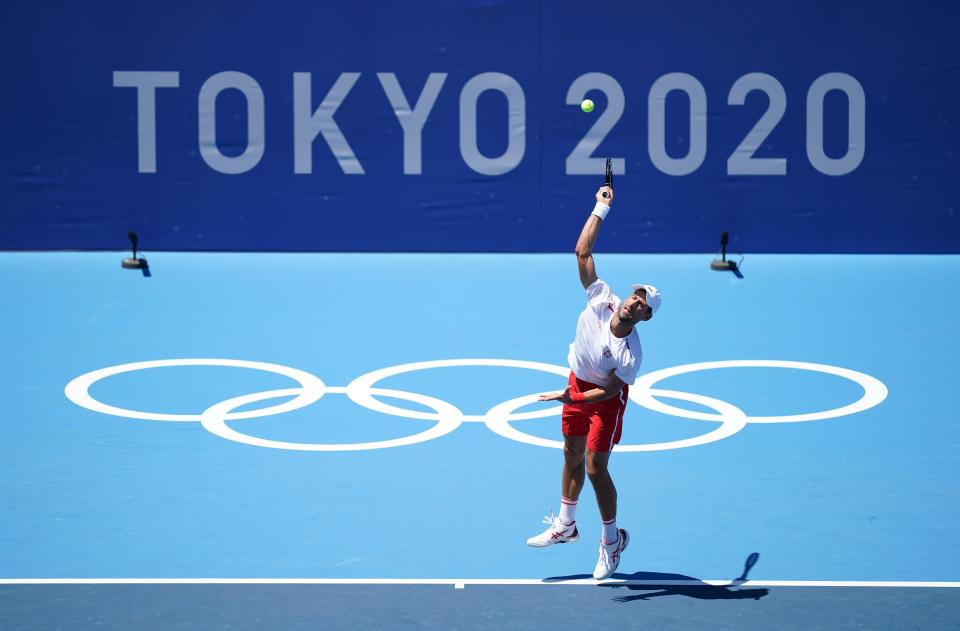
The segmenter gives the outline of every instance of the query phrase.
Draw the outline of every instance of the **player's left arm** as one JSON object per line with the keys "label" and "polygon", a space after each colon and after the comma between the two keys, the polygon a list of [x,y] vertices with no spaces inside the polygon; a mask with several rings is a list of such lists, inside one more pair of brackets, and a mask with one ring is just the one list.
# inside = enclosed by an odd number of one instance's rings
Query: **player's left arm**
{"label": "player's left arm", "polygon": [[622,389],[625,383],[615,375],[613,375],[610,383],[605,386],[596,388],[580,393],[579,396],[571,397],[569,386],[562,391],[547,393],[539,396],[538,401],[549,401],[556,400],[566,404],[573,403],[594,403],[609,399],[617,396]]}

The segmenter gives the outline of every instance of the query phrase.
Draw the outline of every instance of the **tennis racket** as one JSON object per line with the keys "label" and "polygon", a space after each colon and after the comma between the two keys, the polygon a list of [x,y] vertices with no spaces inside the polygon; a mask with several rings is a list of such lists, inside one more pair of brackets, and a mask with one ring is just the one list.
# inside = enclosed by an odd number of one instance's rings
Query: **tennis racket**
{"label": "tennis racket", "polygon": [[[608,158],[607,157],[605,167],[605,186],[612,188],[613,180],[612,159]],[[603,192],[602,195],[605,198],[609,196],[607,192]]]}

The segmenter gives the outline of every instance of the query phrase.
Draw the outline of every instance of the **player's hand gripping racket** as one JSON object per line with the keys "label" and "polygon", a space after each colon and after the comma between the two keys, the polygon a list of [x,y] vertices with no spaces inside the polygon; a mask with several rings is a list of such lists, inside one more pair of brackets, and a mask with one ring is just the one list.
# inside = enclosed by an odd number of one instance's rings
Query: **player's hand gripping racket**
{"label": "player's hand gripping racket", "polygon": [[[613,178],[612,163],[612,159],[608,158],[607,157],[605,167],[605,186],[612,188]],[[605,198],[609,197],[609,195],[606,191],[601,194]]]}

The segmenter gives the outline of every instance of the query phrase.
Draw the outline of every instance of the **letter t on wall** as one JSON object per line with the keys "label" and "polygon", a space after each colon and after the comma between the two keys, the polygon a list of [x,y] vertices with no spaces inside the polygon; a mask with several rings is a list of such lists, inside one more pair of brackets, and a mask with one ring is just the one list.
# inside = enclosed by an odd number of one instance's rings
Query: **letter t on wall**
{"label": "letter t on wall", "polygon": [[156,173],[156,88],[179,88],[179,72],[173,71],[113,71],[113,87],[133,87],[137,88],[138,162],[138,172],[143,173]]}

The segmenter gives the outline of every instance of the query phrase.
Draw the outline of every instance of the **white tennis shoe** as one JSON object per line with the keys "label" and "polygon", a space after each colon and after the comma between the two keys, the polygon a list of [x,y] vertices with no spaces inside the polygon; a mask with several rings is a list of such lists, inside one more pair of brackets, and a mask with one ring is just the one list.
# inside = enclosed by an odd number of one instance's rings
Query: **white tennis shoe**
{"label": "white tennis shoe", "polygon": [[620,561],[621,554],[627,547],[629,543],[629,535],[625,529],[618,529],[618,540],[610,544],[604,544],[601,540],[599,558],[592,577],[598,580],[603,580],[609,578],[616,570]]}
{"label": "white tennis shoe", "polygon": [[556,516],[552,513],[544,518],[543,522],[550,525],[544,532],[528,539],[527,544],[533,547],[546,547],[552,545],[578,541],[579,535],[575,522],[569,525],[563,525],[558,516]]}

